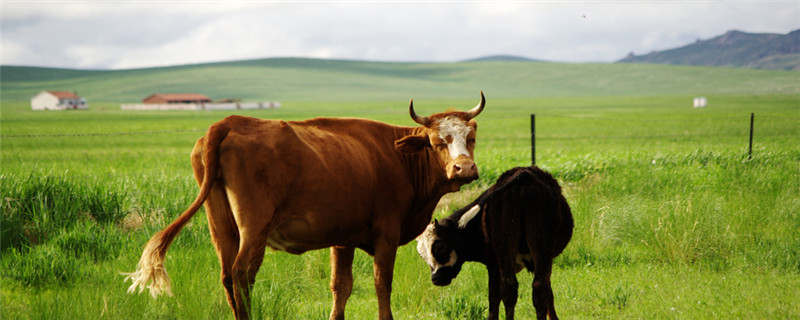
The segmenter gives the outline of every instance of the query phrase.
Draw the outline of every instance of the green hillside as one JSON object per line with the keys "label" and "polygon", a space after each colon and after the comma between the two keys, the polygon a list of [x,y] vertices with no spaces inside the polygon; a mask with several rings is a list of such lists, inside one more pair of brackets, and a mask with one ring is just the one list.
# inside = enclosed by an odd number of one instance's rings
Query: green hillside
{"label": "green hillside", "polygon": [[31,97],[42,90],[73,91],[93,102],[136,103],[153,93],[186,92],[202,93],[214,99],[241,97],[245,101],[275,100],[285,102],[405,101],[409,99],[474,99],[481,89],[491,98],[521,98],[544,97],[748,94],[800,94],[800,73],[785,71],[631,64],[579,64],[532,62],[395,63],[290,58],[267,59],[130,70],[75,70],[12,66],[0,66],[0,90],[5,107],[26,105]]}
{"label": "green hillside", "polygon": [[789,70],[800,70],[800,29],[787,34],[761,34],[747,33],[734,30],[708,40],[699,40],[692,44],[673,49],[636,56],[632,54],[619,61],[631,63],[647,63],[689,65],[718,66]]}

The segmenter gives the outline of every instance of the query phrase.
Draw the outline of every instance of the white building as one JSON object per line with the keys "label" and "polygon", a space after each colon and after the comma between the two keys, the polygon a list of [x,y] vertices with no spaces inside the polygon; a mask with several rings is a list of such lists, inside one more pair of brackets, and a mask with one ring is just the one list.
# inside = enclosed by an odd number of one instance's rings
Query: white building
{"label": "white building", "polygon": [[88,104],[86,99],[78,96],[74,93],[63,91],[42,91],[31,99],[31,104],[32,110],[73,110],[80,109],[84,110],[88,109]]}
{"label": "white building", "polygon": [[695,97],[693,103],[694,108],[705,108],[707,105],[707,98],[705,97]]}

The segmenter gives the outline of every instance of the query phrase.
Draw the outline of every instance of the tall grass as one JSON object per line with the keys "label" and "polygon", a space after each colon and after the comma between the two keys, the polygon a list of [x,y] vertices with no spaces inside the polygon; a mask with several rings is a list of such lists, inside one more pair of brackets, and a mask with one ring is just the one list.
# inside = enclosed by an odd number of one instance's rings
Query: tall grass
{"label": "tall grass", "polygon": [[[651,161],[630,161],[622,167],[606,165],[604,169],[588,174],[576,175],[571,172],[572,166],[554,168],[559,177],[577,179],[567,183],[576,187],[568,188],[578,215],[576,236],[580,238],[579,245],[567,249],[568,260],[588,254],[613,257],[626,261],[653,260],[671,264],[691,265],[698,262],[719,266],[766,266],[796,272],[800,257],[793,247],[800,243],[792,234],[797,234],[797,221],[800,210],[796,195],[800,190],[800,176],[794,168],[800,153],[796,150],[763,155],[754,160],[711,152],[693,152],[689,154],[655,158]],[[779,237],[784,240],[771,242],[772,248],[763,251],[765,243],[759,239],[775,239]]]}
{"label": "tall grass", "polygon": [[115,223],[125,216],[124,208],[127,196],[123,190],[112,190],[101,185],[87,185],[75,182],[64,176],[39,176],[31,175],[25,178],[19,179],[3,175],[0,179],[3,185],[2,236],[2,251],[12,248],[19,249],[45,243],[54,236],[53,231],[66,229],[84,220],[91,220],[99,224]]}

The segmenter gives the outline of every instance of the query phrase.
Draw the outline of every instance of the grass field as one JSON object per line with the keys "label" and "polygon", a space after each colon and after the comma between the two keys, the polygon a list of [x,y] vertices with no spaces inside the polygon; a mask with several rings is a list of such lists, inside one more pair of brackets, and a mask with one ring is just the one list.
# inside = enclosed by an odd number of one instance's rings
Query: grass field
{"label": "grass field", "polygon": [[[765,93],[762,81],[728,92],[724,85],[708,84],[710,107],[692,110],[690,89],[647,87],[648,94],[632,94],[616,83],[607,91],[545,95],[487,91],[487,110],[477,118],[479,125],[476,157],[482,179],[443,199],[435,215],[440,217],[468,202],[508,168],[530,164],[530,113],[536,113],[536,162],[560,180],[577,221],[572,242],[554,264],[553,281],[557,312],[566,319],[773,319],[800,319],[800,174],[800,96],[797,82]],[[3,319],[216,319],[232,317],[219,281],[219,266],[209,238],[205,216],[199,213],[179,236],[167,255],[166,266],[172,277],[174,296],[153,300],[148,294],[128,295],[119,272],[133,272],[146,239],[177,216],[195,197],[197,190],[188,161],[189,151],[208,126],[230,112],[120,112],[116,98],[90,101],[91,112],[32,112],[4,94],[0,112],[2,208],[0,311]],[[391,304],[397,319],[479,319],[486,316],[487,277],[484,267],[468,264],[452,285],[441,289],[430,284],[428,268],[416,253],[413,242],[399,249]],[[330,308],[328,251],[320,250],[297,256],[276,252],[267,253],[255,287],[254,313],[262,319],[326,319]],[[306,99],[284,100],[281,109],[237,112],[263,118],[300,119],[316,116],[356,116],[408,126],[407,96],[377,100],[369,96],[348,100],[341,93],[325,104]],[[359,251],[354,262],[355,286],[347,308],[348,319],[369,319],[378,316],[370,257]],[[476,91],[453,98],[460,90],[446,91],[437,100],[414,98],[420,114],[434,112],[449,106],[466,108],[476,104]],[[521,272],[518,317],[534,318],[530,297],[531,275]],[[631,70],[644,74],[650,68],[669,70],[678,77],[691,77],[695,72],[736,74],[739,70],[647,67]],[[756,113],[753,158],[747,159],[750,112]],[[422,64],[410,70],[392,69],[394,75],[425,69],[437,74],[458,65],[433,68]],[[599,80],[608,67],[589,65],[579,71]],[[18,79],[3,88],[24,87],[31,79]],[[786,73],[763,73],[773,85]],[[459,81],[444,79],[445,87],[456,88]],[[722,83],[746,83],[742,76]],[[396,68],[390,63],[369,68]],[[574,76],[560,81],[579,82]],[[436,96],[431,90],[421,96]]]}

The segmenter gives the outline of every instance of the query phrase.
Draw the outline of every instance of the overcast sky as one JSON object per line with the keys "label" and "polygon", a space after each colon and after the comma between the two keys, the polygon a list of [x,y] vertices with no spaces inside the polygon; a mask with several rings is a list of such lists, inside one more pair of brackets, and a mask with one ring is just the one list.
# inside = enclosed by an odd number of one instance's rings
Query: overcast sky
{"label": "overcast sky", "polygon": [[517,55],[535,59],[569,62],[612,62],[622,58],[632,51],[639,54],[682,46],[700,39],[708,39],[733,29],[756,33],[786,33],[800,28],[800,0],[776,1],[416,1],[198,1],[119,0],[115,1],[81,0],[66,1],[0,0],[2,23],[1,64],[88,69],[122,69],[276,57],[303,57],[387,61],[449,62],[497,54]]}

